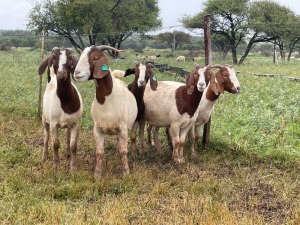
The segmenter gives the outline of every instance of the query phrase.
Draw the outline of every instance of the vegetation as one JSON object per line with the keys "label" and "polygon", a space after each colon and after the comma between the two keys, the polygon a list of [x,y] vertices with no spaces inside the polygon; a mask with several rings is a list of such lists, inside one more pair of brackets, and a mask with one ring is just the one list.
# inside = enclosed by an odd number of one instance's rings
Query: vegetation
{"label": "vegetation", "polygon": [[[29,22],[28,27],[37,32],[45,31],[46,32],[53,32],[68,38],[74,47],[83,50],[86,46],[98,44],[108,44],[113,47],[120,48],[123,41],[124,41],[134,33],[143,33],[152,30],[161,26],[161,22],[158,18],[159,10],[157,0],[129,0],[125,1],[105,0],[62,0],[56,1],[47,0],[40,2],[36,2],[35,6],[31,11],[29,17]],[[83,37],[88,35],[88,45],[86,45]]]}
{"label": "vegetation", "polygon": [[[286,49],[289,46],[289,57],[294,48],[294,47],[299,40],[299,31],[300,17],[295,15],[293,11],[286,7],[282,6],[276,2],[267,0],[263,1],[256,1],[252,2],[248,0],[208,0],[204,2],[204,9],[195,16],[185,16],[180,20],[186,27],[192,29],[203,28],[204,24],[203,19],[204,15],[210,14],[212,19],[211,30],[212,33],[220,38],[215,37],[217,41],[221,40],[231,49],[232,63],[235,64],[242,64],[246,58],[254,43],[269,42],[279,47],[283,59],[284,57],[284,45]],[[238,48],[244,42],[248,43],[241,58],[238,61]],[[223,48],[226,55],[228,48]]]}
{"label": "vegetation", "polygon": [[[299,73],[300,66],[298,60],[285,63],[280,61],[278,65],[273,64],[271,58],[256,54],[250,54],[242,66],[235,66],[242,89],[239,95],[224,93],[219,99],[212,117],[212,124],[209,144],[206,149],[199,148],[199,154],[193,159],[189,158],[188,142],[185,147],[186,164],[179,167],[172,163],[170,150],[163,132],[159,135],[164,146],[163,157],[157,157],[155,151],[149,146],[144,154],[135,159],[130,159],[131,175],[121,179],[120,162],[113,136],[106,142],[104,177],[100,182],[93,179],[94,153],[94,144],[90,114],[90,107],[94,94],[94,82],[75,83],[82,95],[84,103],[84,115],[82,119],[78,153],[78,172],[73,175],[69,174],[69,166],[64,157],[64,149],[60,150],[62,166],[57,172],[53,169],[51,160],[42,164],[42,153],[43,131],[41,123],[37,118],[37,109],[39,77],[36,72],[40,62],[39,50],[30,51],[19,48],[11,52],[0,52],[1,83],[0,88],[0,169],[0,219],[2,224],[239,224],[300,224],[299,174],[300,169],[300,132],[299,83],[283,78],[258,77],[252,74],[280,74],[300,78]],[[178,64],[174,58],[166,58],[170,51],[151,50],[152,54],[161,54],[158,63],[165,63],[191,70],[194,62],[190,60]],[[125,60],[110,60],[111,68],[124,69],[131,66],[136,54],[129,50],[121,54],[127,55]],[[155,70],[158,80],[178,80],[176,76]],[[213,57],[214,63],[229,63],[220,59],[214,52]],[[128,83],[132,80],[128,77],[123,80]],[[44,88],[47,80],[44,76],[43,84]],[[188,54],[183,51],[179,54]],[[205,61],[200,61],[201,66]]]}
{"label": "vegetation", "polygon": [[174,51],[176,50],[178,46],[182,45],[183,43],[190,44],[191,44],[191,37],[190,35],[180,31],[175,31],[171,32],[167,32],[161,33],[156,36],[156,39],[161,42],[166,42],[172,51]]}

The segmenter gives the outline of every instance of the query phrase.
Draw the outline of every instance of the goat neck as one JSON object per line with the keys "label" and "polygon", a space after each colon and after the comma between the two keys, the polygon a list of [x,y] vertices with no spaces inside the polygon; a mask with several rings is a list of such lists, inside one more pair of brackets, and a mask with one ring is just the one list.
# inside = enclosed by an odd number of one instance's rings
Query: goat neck
{"label": "goat neck", "polygon": [[207,68],[200,69],[198,66],[188,74],[186,80],[186,86],[182,86],[178,88],[177,89],[175,93],[176,105],[179,113],[182,115],[185,113],[188,113],[190,117],[194,117],[193,116],[198,108],[199,103],[202,97],[203,93],[198,87],[200,82],[201,84],[201,88],[203,81],[205,84],[205,79],[204,74],[207,69]]}
{"label": "goat neck", "polygon": [[96,97],[97,101],[101,104],[104,104],[105,102],[106,97],[110,95],[112,93],[113,85],[113,79],[110,72],[107,75],[100,79],[95,79],[96,87]]}

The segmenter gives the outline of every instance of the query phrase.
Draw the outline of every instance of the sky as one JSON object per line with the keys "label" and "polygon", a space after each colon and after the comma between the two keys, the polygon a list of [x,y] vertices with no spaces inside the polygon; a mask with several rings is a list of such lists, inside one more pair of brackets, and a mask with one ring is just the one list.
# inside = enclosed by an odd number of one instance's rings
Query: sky
{"label": "sky", "polygon": [[[178,22],[181,17],[185,15],[189,15],[193,16],[202,10],[204,0],[157,0],[160,8],[160,17],[162,21],[163,32],[167,32],[168,30],[173,29],[180,30],[180,22]],[[27,19],[29,11],[32,7],[30,0],[0,0],[0,30],[14,30],[18,29],[22,30],[26,30]],[[300,15],[300,5],[299,0],[273,0],[280,4],[288,7],[297,14]]]}

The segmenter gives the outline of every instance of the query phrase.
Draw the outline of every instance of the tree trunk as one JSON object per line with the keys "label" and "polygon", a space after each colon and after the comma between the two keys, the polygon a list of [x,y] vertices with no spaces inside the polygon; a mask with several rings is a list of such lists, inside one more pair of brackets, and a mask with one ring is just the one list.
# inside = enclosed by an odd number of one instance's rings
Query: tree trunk
{"label": "tree trunk", "polygon": [[232,56],[233,64],[237,64],[237,52],[235,47],[234,46],[231,48]]}
{"label": "tree trunk", "polygon": [[254,41],[257,36],[257,33],[255,33],[250,40],[245,51],[240,60],[238,64],[239,65],[241,65],[247,57],[252,47],[252,45],[256,42]]}

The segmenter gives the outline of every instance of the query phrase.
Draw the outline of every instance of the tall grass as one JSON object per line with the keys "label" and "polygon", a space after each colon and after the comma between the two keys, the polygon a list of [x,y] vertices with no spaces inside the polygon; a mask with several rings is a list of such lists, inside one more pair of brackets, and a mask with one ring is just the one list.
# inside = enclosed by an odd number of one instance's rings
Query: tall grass
{"label": "tall grass", "polygon": [[[39,78],[37,71],[40,62],[38,51],[17,50],[13,52],[0,52],[0,97],[0,216],[1,224],[240,224],[300,224],[299,178],[300,142],[299,83],[282,78],[274,78],[258,77],[251,74],[258,73],[283,74],[299,78],[300,62],[272,64],[272,59],[251,55],[243,66],[235,66],[242,89],[239,95],[224,93],[219,98],[213,114],[209,145],[204,150],[200,144],[198,156],[190,160],[188,142],[185,147],[187,162],[181,167],[172,164],[170,148],[165,147],[162,157],[158,157],[153,149],[148,147],[145,153],[136,159],[130,159],[131,175],[122,179],[119,155],[116,150],[115,140],[112,136],[105,144],[106,148],[103,180],[95,181],[93,177],[94,158],[94,145],[90,108],[95,89],[93,82],[75,83],[82,95],[84,103],[84,114],[82,119],[78,153],[78,172],[74,175],[69,174],[68,162],[64,157],[63,145],[60,151],[62,167],[57,171],[53,169],[51,160],[45,163],[41,162],[42,154],[43,128],[37,116],[38,88]],[[133,66],[135,54],[128,51],[126,60],[111,60],[111,67],[124,69]],[[178,63],[173,59],[164,57],[163,53],[160,62],[190,70],[194,66],[192,61]],[[159,80],[179,79],[173,75],[156,72]],[[161,130],[160,140],[166,146],[166,138]],[[126,83],[130,82],[131,78],[123,78]],[[45,75],[43,84],[45,88],[46,80]]]}

